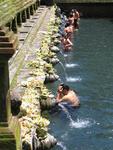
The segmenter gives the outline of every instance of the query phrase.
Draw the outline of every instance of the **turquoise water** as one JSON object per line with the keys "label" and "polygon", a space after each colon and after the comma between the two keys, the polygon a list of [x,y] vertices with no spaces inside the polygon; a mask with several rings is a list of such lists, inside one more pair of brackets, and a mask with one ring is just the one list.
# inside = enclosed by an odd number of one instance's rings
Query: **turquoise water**
{"label": "turquoise water", "polygon": [[[66,113],[62,110],[51,114],[50,117],[51,123],[50,127],[50,131],[58,140],[58,144],[52,150],[113,150],[113,61],[113,21],[110,19],[80,19],[80,28],[78,32],[74,33],[73,38],[74,47],[72,51],[68,53],[63,54],[59,53],[58,56],[61,61],[64,64],[65,70],[61,65],[57,65],[56,68],[60,77],[62,81],[67,83],[70,87],[77,90],[81,103],[81,107],[68,113],[71,117],[72,121],[71,121]],[[59,83],[59,81],[48,85],[49,88],[51,88],[54,94],[56,90]]]}

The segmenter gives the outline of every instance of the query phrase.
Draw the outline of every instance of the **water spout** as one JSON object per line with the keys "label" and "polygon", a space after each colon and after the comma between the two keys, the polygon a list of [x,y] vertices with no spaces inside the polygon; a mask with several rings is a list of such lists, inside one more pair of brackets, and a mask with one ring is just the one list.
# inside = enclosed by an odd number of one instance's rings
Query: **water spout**
{"label": "water spout", "polygon": [[61,61],[59,61],[59,63],[62,67],[64,71],[65,79],[66,81],[68,77],[67,75],[66,70],[66,69]]}
{"label": "water spout", "polygon": [[58,104],[60,108],[61,106],[62,111],[63,110],[70,122],[73,122],[73,120],[68,110],[64,105],[60,103],[61,104]]}
{"label": "water spout", "polygon": [[63,146],[65,145],[61,142],[58,142],[57,145],[63,149],[61,150],[67,150],[66,146]]}
{"label": "water spout", "polygon": [[67,63],[65,66],[68,68],[72,68],[80,66],[79,65],[74,63],[69,63],[71,64]]}
{"label": "water spout", "polygon": [[80,82],[82,79],[79,77],[70,77],[66,78],[67,82]]}
{"label": "water spout", "polygon": [[66,60],[64,55],[62,51],[60,49],[60,54],[63,56],[64,64],[66,64]]}

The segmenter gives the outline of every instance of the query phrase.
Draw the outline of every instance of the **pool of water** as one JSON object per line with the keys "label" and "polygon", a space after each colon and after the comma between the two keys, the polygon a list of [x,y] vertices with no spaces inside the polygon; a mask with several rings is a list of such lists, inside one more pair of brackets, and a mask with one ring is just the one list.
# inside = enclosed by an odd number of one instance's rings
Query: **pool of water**
{"label": "pool of water", "polygon": [[[60,76],[62,82],[66,82],[72,89],[76,89],[78,91],[78,95],[81,103],[81,107],[72,111],[64,110],[59,111],[54,113],[51,113],[50,117],[51,123],[50,128],[50,132],[58,139],[58,143],[52,150],[113,150],[113,61],[113,20],[109,19],[80,19],[80,27],[78,32],[74,33],[73,38],[74,47],[72,51],[68,53],[59,53],[58,56],[61,62],[64,66],[64,69],[60,64],[56,66],[57,71]],[[59,81],[56,82],[48,85],[48,86],[53,92],[55,94]]]}

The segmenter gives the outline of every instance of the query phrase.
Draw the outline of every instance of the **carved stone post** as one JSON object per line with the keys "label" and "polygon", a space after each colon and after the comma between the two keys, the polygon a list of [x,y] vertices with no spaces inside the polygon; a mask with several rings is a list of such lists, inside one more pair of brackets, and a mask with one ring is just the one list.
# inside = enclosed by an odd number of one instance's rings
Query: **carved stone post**
{"label": "carved stone post", "polygon": [[40,5],[40,0],[36,0],[37,9]]}
{"label": "carved stone post", "polygon": [[38,9],[39,5],[39,1],[36,1],[36,5],[35,3],[36,7],[36,11]]}
{"label": "carved stone post", "polygon": [[[10,96],[9,85],[9,74],[8,61],[12,55],[13,55],[15,51],[15,47],[16,43],[14,42],[18,41],[16,39],[11,42],[8,37],[7,35],[8,31],[8,28],[0,28],[0,149],[3,150],[9,150],[7,149],[14,150],[21,150],[20,138],[19,133],[20,135],[20,128],[18,120],[16,117],[12,117],[11,112]],[[10,35],[9,33],[8,35]]]}
{"label": "carved stone post", "polygon": [[15,33],[17,33],[17,18],[14,18],[12,21],[12,31]]}
{"label": "carved stone post", "polygon": [[27,17],[26,16],[26,11],[24,9],[22,12],[22,22],[26,22]]}
{"label": "carved stone post", "polygon": [[22,18],[21,13],[18,13],[17,16],[17,25],[20,27],[22,24]]}
{"label": "carved stone post", "polygon": [[34,13],[33,5],[31,5],[30,8],[30,14],[33,15]]}
{"label": "carved stone post", "polygon": [[30,19],[30,9],[29,6],[26,10],[27,19]]}

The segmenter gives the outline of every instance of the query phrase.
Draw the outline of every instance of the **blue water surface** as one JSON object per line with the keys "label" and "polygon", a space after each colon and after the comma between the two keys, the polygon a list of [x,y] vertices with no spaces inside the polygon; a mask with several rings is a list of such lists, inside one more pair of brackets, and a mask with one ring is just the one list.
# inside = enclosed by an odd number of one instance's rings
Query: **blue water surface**
{"label": "blue water surface", "polygon": [[[78,31],[74,33],[73,37],[73,41],[74,45],[72,51],[68,53],[63,52],[58,54],[59,59],[63,64],[65,68],[63,68],[60,64],[56,66],[57,71],[61,79],[61,81],[67,83],[72,89],[76,89],[78,91],[78,95],[82,106],[78,109],[73,110],[73,112],[68,112],[72,120],[70,120],[65,111],[62,110],[54,113],[50,113],[50,118],[51,122],[50,127],[50,131],[58,140],[58,144],[51,150],[113,150],[113,20],[109,19],[80,19],[80,27]],[[55,95],[57,88],[60,81],[47,85],[53,92]]]}

